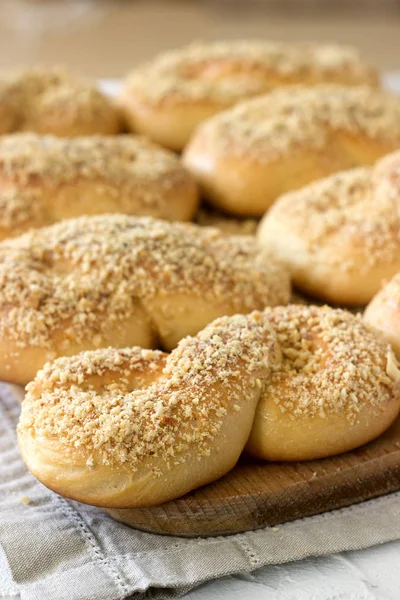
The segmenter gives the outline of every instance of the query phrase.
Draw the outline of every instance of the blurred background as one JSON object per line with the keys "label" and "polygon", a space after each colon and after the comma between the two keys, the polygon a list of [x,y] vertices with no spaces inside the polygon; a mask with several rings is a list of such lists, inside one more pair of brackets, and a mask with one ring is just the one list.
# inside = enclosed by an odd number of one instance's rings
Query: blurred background
{"label": "blurred background", "polygon": [[365,56],[386,71],[400,71],[400,0],[0,0],[0,68],[38,64],[62,64],[91,76],[118,77],[140,62],[151,57],[158,51],[182,45],[194,40],[204,40],[252,37],[291,41],[302,40],[335,41],[357,45]]}

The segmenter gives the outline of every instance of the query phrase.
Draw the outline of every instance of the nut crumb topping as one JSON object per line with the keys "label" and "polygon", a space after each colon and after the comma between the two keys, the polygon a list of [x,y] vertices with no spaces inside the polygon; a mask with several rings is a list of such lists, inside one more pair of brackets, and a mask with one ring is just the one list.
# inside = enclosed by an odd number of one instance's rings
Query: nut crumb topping
{"label": "nut crumb topping", "polygon": [[147,458],[160,457],[169,465],[184,462],[186,452],[209,455],[212,440],[216,438],[229,413],[241,412],[245,403],[267,395],[294,419],[304,416],[324,418],[333,413],[338,413],[353,421],[362,406],[380,411],[398,390],[399,369],[390,347],[379,340],[359,318],[343,310],[324,307],[292,305],[288,307],[269,308],[262,312],[217,319],[194,337],[184,338],[170,354],[138,348],[118,349],[110,348],[82,353],[46,364],[27,388],[18,429],[20,435],[31,435],[51,443],[56,440],[65,452],[80,456],[89,468],[103,463],[115,467],[126,464],[134,473]]}
{"label": "nut crumb topping", "polygon": [[82,453],[88,467],[101,463],[116,466],[128,463],[130,470],[135,471],[145,458],[160,457],[168,464],[184,461],[185,452],[190,451],[202,456],[210,454],[210,443],[218,434],[230,411],[240,412],[245,404],[262,392],[256,385],[256,380],[269,378],[272,365],[280,360],[275,334],[268,322],[258,311],[246,316],[237,315],[216,320],[196,336],[183,339],[170,355],[155,351],[132,348],[119,350],[111,348],[83,353],[69,358],[61,358],[45,366],[28,386],[18,429],[20,434],[29,433],[40,438],[55,439],[71,453]]}
{"label": "nut crumb topping", "polygon": [[100,92],[93,83],[83,78],[79,78],[60,68],[35,68],[30,70],[10,72],[4,72],[0,74],[0,113],[2,117],[0,128],[1,133],[9,133],[15,131],[35,131],[43,133],[50,132],[60,135],[70,135],[89,134],[97,132],[113,134],[118,132],[120,127],[118,114],[111,101]]}
{"label": "nut crumb topping", "polygon": [[313,84],[333,81],[354,85],[366,84],[377,85],[378,79],[376,70],[361,59],[360,55],[354,48],[336,45],[301,43],[294,44],[260,41],[235,40],[229,42],[197,43],[159,55],[151,62],[133,71],[126,81],[126,92],[136,94],[155,105],[165,102],[174,103],[209,101],[228,106],[243,99],[265,93],[277,86],[293,83]]}
{"label": "nut crumb topping", "polygon": [[355,316],[345,310],[313,306],[290,305],[286,307],[267,308],[264,312],[266,318],[276,331],[278,340],[282,353],[282,362],[273,373],[271,383],[266,392],[273,402],[277,404],[282,412],[288,413],[293,419],[307,415],[324,418],[333,413],[340,413],[350,421],[356,420],[360,407],[367,406],[378,409],[391,399],[400,374],[397,362],[389,345],[381,341],[363,322],[360,315]]}
{"label": "nut crumb topping", "polygon": [[279,221],[288,236],[293,236],[304,241],[308,252],[313,255],[318,262],[334,265],[342,271],[368,272],[372,267],[398,263],[400,247],[400,150],[383,158],[373,168],[360,168],[338,173],[313,183],[297,191],[284,194],[271,209],[263,224],[264,241],[268,245],[268,231],[275,231],[275,222]]}
{"label": "nut crumb topping", "polygon": [[[106,333],[136,314],[139,306],[147,315],[151,299],[173,297],[175,303],[177,295],[193,299],[194,312],[197,298],[214,305],[229,304],[234,312],[245,312],[287,302],[290,294],[289,273],[266,252],[258,248],[253,238],[242,236],[226,236],[215,229],[180,223],[170,223],[146,217],[130,217],[122,215],[103,215],[69,220],[0,243],[0,335],[20,348],[36,346],[52,349],[55,335],[60,331],[67,348],[71,340],[75,343],[93,343],[96,348],[101,346]],[[156,315],[150,315],[150,321],[157,322]]]}
{"label": "nut crumb topping", "polygon": [[192,142],[205,144],[212,149],[212,153],[233,156],[245,156],[260,162],[273,160],[291,154],[304,147],[317,150],[327,147],[330,142],[337,145],[340,141],[330,139],[335,134],[342,133],[356,135],[361,135],[388,145],[394,150],[400,146],[400,98],[393,94],[364,87],[351,88],[337,85],[321,85],[314,88],[305,88],[294,86],[276,90],[266,95],[244,102],[205,121],[197,130]]}
{"label": "nut crumb topping", "polygon": [[77,188],[77,193],[92,194],[94,199],[88,210],[101,210],[105,204],[123,213],[144,214],[167,218],[173,210],[170,206],[174,202],[173,193],[186,191],[190,201],[197,196],[196,186],[175,155],[142,137],[133,135],[80,137],[71,139],[31,134],[15,134],[0,138],[0,179],[3,185],[0,194],[0,227],[18,230],[28,226],[51,224],[52,220],[59,220],[63,212],[72,210],[62,195],[63,189],[70,192],[73,185],[87,184],[91,186],[89,190]]}

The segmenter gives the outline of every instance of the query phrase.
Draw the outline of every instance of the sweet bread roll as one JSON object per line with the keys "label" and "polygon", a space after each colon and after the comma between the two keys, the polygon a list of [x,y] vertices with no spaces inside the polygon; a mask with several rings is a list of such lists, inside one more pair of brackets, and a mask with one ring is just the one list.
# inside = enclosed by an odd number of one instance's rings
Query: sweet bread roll
{"label": "sweet bread roll", "polygon": [[201,185],[204,194],[214,206],[234,215],[245,216],[261,216],[281,194],[301,187],[313,181],[344,169],[371,164],[384,155],[400,147],[400,97],[367,88],[352,88],[330,85],[310,89],[295,87],[275,91],[268,95],[248,101],[205,122],[196,131],[185,151],[184,162]]}
{"label": "sweet bread roll", "polygon": [[241,101],[270,91],[275,88],[291,84],[313,85],[326,82],[333,82],[351,86],[364,84],[374,86],[380,84],[377,71],[363,60],[354,48],[323,44],[290,44],[261,41],[235,41],[227,42],[198,43],[159,55],[151,62],[135,70],[128,76],[119,101],[128,126],[134,131],[144,133],[163,145],[178,151],[183,149],[197,125],[217,113],[228,108]]}
{"label": "sweet bread roll", "polygon": [[24,459],[31,472],[50,489],[73,499],[103,507],[130,508],[155,505],[180,496],[225,474],[234,466],[248,438],[260,392],[257,381],[268,381],[273,364],[280,358],[275,334],[259,312],[249,316],[236,316],[215,321],[195,337],[182,340],[169,356],[161,352],[134,348],[121,350],[109,349],[82,353],[71,358],[61,358],[47,365],[28,386],[18,429],[19,444]]}
{"label": "sweet bread roll", "polygon": [[377,338],[359,319],[344,311],[321,307],[290,306],[218,319],[194,337],[186,337],[169,356],[161,352],[136,348],[119,350],[111,348],[83,353],[48,363],[28,386],[18,429],[19,446],[30,471],[50,489],[81,502],[112,508],[131,508],[155,505],[180,496],[223,475],[234,466],[245,444],[247,451],[260,458],[278,460],[300,460],[318,458],[352,449],[371,440],[388,428],[400,411],[399,372],[392,350]]}
{"label": "sweet bread roll", "polygon": [[198,203],[197,186],[175,155],[142,137],[136,136],[95,136],[69,139],[33,134],[15,134],[0,138],[0,239],[20,234],[29,228],[45,226],[64,219],[84,215],[118,212],[136,215],[147,215],[170,220],[190,220],[195,213]]}
{"label": "sweet bread roll", "polygon": [[400,374],[394,354],[388,345],[380,340],[365,326],[360,318],[342,310],[325,307],[291,305],[264,310],[264,318],[276,329],[283,360],[273,372],[272,379],[266,384],[261,380],[262,394],[257,409],[252,430],[246,448],[247,452],[261,459],[284,461],[312,460],[348,451],[368,442],[386,430],[398,415],[400,406]]}
{"label": "sweet bread roll", "polygon": [[243,219],[231,217],[221,212],[206,206],[201,206],[194,217],[194,221],[201,226],[211,227],[215,227],[229,235],[255,235],[260,220],[250,218],[246,219]]}
{"label": "sweet bread roll", "polygon": [[225,235],[215,229],[123,215],[104,215],[64,221],[53,226],[32,231],[20,237],[0,243],[0,379],[23,384],[31,380],[45,362],[59,356],[69,356],[85,350],[111,346],[120,347],[139,345],[145,348],[160,346],[170,351],[186,335],[194,334],[218,316],[240,313],[288,302],[290,295],[289,272],[258,246],[251,237]]}
{"label": "sweet bread roll", "polygon": [[30,70],[0,74],[0,135],[17,131],[31,131],[43,134],[45,133],[65,137],[98,134],[115,134],[121,130],[120,116],[116,107],[89,81],[58,68],[36,68]]}
{"label": "sweet bread roll", "polygon": [[398,175],[400,167],[400,152],[396,152],[379,161],[374,168],[360,168],[336,174],[294,192],[282,196],[264,217],[258,231],[258,242],[285,261],[291,270],[294,283],[298,288],[311,295],[330,303],[357,306],[365,306],[381,286],[382,281],[400,270],[400,179]]}
{"label": "sweet bread roll", "polygon": [[400,359],[400,273],[397,273],[372,299],[366,308],[364,314],[364,318],[365,322],[377,330],[388,343],[390,343],[398,358]]}

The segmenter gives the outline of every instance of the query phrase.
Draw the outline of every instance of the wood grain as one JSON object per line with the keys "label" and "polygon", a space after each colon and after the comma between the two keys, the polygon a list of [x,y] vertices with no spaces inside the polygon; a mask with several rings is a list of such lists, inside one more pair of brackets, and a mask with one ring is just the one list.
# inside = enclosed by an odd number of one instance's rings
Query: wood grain
{"label": "wood grain", "polygon": [[327,459],[298,463],[265,463],[243,458],[233,470],[220,480],[191,492],[183,497],[155,507],[141,509],[105,510],[115,519],[142,530],[158,533],[194,537],[235,533],[279,524],[300,518],[347,506],[400,489],[400,418],[385,434],[373,442],[357,450]]}

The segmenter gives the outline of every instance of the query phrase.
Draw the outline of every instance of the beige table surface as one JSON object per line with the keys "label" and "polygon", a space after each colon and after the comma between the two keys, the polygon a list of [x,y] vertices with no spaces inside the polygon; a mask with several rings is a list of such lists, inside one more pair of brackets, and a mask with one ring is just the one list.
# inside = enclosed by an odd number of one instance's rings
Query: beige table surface
{"label": "beige table surface", "polygon": [[[206,39],[256,37],[287,40],[328,40],[357,45],[368,58],[387,71],[400,70],[400,1],[398,11],[385,9],[386,0],[376,0],[375,4],[381,7],[381,11],[363,10],[300,11],[282,7],[294,6],[293,0],[274,3],[282,8],[277,11],[271,9],[272,0],[151,0],[0,0],[0,67],[12,67],[18,64],[66,64],[74,69],[96,77],[119,77],[132,66],[153,56],[155,52],[187,43],[195,39]],[[347,6],[364,3],[373,0],[348,0]],[[328,5],[327,0],[320,0],[321,5]]]}

